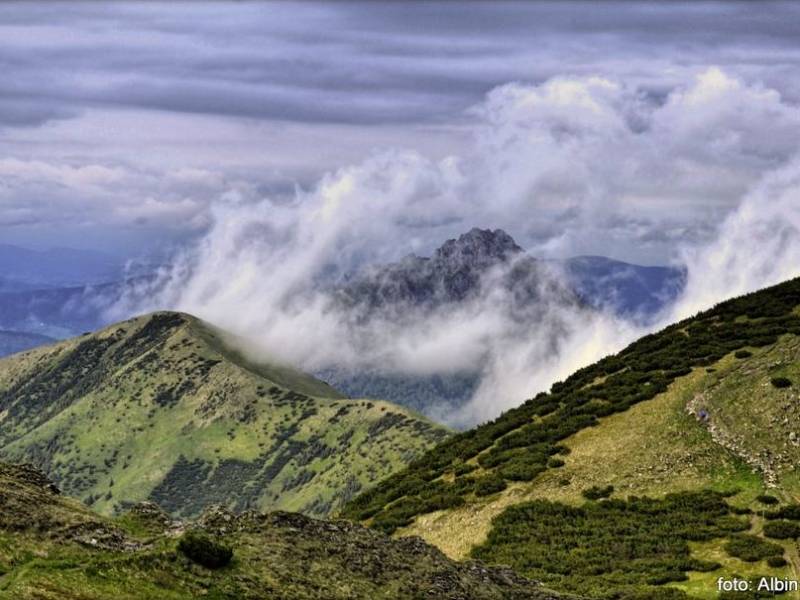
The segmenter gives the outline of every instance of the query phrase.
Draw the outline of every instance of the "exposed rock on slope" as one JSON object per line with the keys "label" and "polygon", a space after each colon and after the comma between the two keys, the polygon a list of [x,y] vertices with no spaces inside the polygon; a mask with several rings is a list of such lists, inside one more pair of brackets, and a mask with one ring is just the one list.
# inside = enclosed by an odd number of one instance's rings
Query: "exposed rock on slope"
{"label": "exposed rock on slope", "polygon": [[[196,522],[175,527],[153,506],[139,507],[115,520],[98,517],[77,502],[59,495],[43,475],[30,469],[0,464],[0,598],[23,600],[46,598],[98,600],[221,598],[306,600],[323,598],[332,599],[423,598],[457,600],[557,600],[565,598],[505,569],[489,567],[479,562],[456,563],[418,538],[397,540],[344,521],[326,522],[288,513],[234,515],[222,509],[210,509]],[[214,571],[197,565],[177,550],[178,538],[186,530],[197,531],[234,550],[232,563]]]}

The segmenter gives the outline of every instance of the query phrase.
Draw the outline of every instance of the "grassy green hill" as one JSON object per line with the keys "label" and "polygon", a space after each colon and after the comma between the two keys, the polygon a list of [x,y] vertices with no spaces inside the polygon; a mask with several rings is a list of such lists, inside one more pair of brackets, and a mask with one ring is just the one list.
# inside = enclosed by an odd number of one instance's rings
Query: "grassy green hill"
{"label": "grassy green hill", "polygon": [[407,410],[383,401],[346,399],[326,384],[298,371],[274,364],[256,364],[230,348],[228,335],[193,317],[177,313],[157,313],[114,325],[98,332],[0,360],[0,457],[6,461],[30,462],[43,468],[64,490],[104,514],[114,513],[132,502],[152,499],[174,515],[193,516],[210,504],[219,503],[234,509],[285,509],[323,516],[347,499],[397,470],[448,434],[444,429]]}
{"label": "grassy green hill", "polygon": [[800,534],[800,400],[800,279],[730,301],[640,340],[620,352],[582,370],[492,422],[450,438],[345,507],[343,514],[395,535],[418,534],[454,557],[475,556],[490,562],[504,563],[557,589],[578,591],[600,598],[754,598],[756,594],[718,595],[716,580],[722,576],[800,578],[797,538]]}
{"label": "grassy green hill", "polygon": [[99,516],[77,501],[61,496],[56,488],[36,469],[0,464],[0,598],[18,600],[176,600],[197,598],[249,600],[386,599],[407,598],[491,600],[568,600],[506,569],[490,568],[476,561],[457,563],[415,537],[396,541],[382,534],[344,521],[319,521],[297,514],[284,513],[260,514],[250,512],[237,516],[221,509],[211,509],[193,523],[174,523],[154,505],[136,505],[128,512],[114,519]]}

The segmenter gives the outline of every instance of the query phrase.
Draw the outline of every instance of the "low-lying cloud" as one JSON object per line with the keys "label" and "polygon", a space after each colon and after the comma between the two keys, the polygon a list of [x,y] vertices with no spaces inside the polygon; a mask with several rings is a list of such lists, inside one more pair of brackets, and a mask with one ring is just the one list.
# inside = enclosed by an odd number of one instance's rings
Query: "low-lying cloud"
{"label": "low-lying cloud", "polygon": [[474,299],[457,307],[364,321],[338,309],[326,290],[362,266],[394,260],[410,252],[423,253],[474,226],[506,229],[535,256],[560,257],[585,253],[601,245],[610,255],[647,258],[655,246],[674,248],[673,260],[688,267],[688,285],[683,296],[653,328],[732,296],[800,274],[800,170],[794,160],[800,135],[800,111],[773,90],[711,67],[657,99],[637,86],[602,77],[556,77],[538,85],[515,83],[496,88],[470,114],[474,122],[474,145],[461,155],[434,162],[413,150],[383,152],[359,164],[327,174],[312,191],[299,191],[290,202],[255,201],[235,194],[212,205],[209,232],[196,244],[184,250],[160,276],[155,287],[114,307],[113,317],[147,309],[174,308],[191,312],[252,341],[254,354],[283,360],[313,372],[336,365],[401,373],[480,371],[482,380],[472,400],[458,412],[439,416],[459,426],[487,419],[533,395],[578,368],[620,348],[646,330],[632,322],[565,302],[557,295],[543,295],[536,317],[520,324],[501,288],[488,286]]}

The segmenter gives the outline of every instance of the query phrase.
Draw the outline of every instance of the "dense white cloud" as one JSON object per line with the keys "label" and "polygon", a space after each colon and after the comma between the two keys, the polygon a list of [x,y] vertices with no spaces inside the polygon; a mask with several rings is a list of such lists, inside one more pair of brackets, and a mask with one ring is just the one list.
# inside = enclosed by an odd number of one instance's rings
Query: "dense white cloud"
{"label": "dense white cloud", "polygon": [[689,267],[689,276],[686,293],[667,318],[673,320],[689,316],[729,297],[750,292],[800,275],[800,161],[794,161],[787,166],[769,174],[747,195],[740,207],[723,222],[715,239],[708,244],[683,249],[683,259]]}
{"label": "dense white cloud", "polygon": [[[538,85],[509,84],[493,91],[472,112],[475,123],[474,145],[462,155],[435,161],[411,151],[381,153],[361,163],[329,173],[311,191],[299,192],[291,202],[255,202],[235,197],[211,205],[212,224],[207,235],[181,257],[164,277],[162,295],[151,295],[137,310],[167,306],[187,310],[251,339],[254,347],[312,371],[334,365],[409,373],[482,371],[482,385],[463,413],[446,417],[460,423],[488,418],[635,338],[643,330],[608,315],[590,314],[546,294],[525,328],[513,319],[502,292],[489,286],[479,299],[459,308],[360,323],[337,311],[316,283],[336,278],[365,263],[386,261],[408,252],[427,249],[473,225],[504,228],[524,239],[541,239],[533,252],[574,253],[593,236],[606,236],[606,248],[617,242],[627,255],[646,254],[651,238],[670,245],[689,268],[689,286],[677,313],[703,308],[718,300],[797,273],[800,248],[793,156],[800,127],[798,109],[770,90],[710,67],[682,83],[660,102],[644,96],[638,87],[603,77],[558,77]],[[708,222],[716,207],[723,218],[720,228]],[[694,221],[705,217],[705,228]]]}

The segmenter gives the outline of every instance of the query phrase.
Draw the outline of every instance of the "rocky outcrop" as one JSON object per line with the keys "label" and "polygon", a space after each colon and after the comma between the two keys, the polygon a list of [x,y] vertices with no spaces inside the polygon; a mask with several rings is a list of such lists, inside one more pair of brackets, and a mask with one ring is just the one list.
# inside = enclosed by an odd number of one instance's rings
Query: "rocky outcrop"
{"label": "rocky outcrop", "polygon": [[[487,598],[546,600],[565,600],[572,597],[546,590],[537,582],[520,576],[506,567],[489,566],[479,561],[456,562],[448,558],[438,549],[415,536],[393,539],[381,533],[347,521],[322,521],[295,513],[279,512],[260,514],[250,511],[237,516],[222,507],[211,507],[197,521],[195,526],[210,534],[234,539],[239,535],[264,537],[284,556],[285,565],[318,552],[322,554],[317,560],[338,572],[341,580],[326,582],[332,589],[349,581],[369,580],[379,589],[398,589],[397,597],[460,600]],[[298,585],[293,579],[287,586]]]}
{"label": "rocky outcrop", "polygon": [[[116,520],[96,516],[83,505],[60,494],[43,474],[27,466],[0,465],[0,529],[19,534],[4,537],[4,556],[15,556],[0,573],[1,596],[25,599],[52,597],[64,598],[155,597],[167,582],[172,598],[220,597],[253,599],[274,598],[290,600],[400,598],[421,598],[448,600],[556,600],[568,598],[502,567],[491,567],[477,561],[455,562],[416,536],[396,539],[347,521],[323,521],[288,512],[234,514],[222,506],[210,507],[194,522],[174,522],[153,503],[137,504]],[[223,569],[211,570],[184,557],[178,549],[189,530],[233,550],[233,561]],[[65,565],[91,565],[78,578],[76,569]]]}
{"label": "rocky outcrop", "polygon": [[539,284],[549,276],[538,261],[526,255],[512,237],[502,230],[484,230],[475,228],[455,239],[448,240],[429,257],[410,255],[398,262],[369,268],[336,291],[338,299],[346,306],[358,306],[371,310],[392,307],[419,307],[434,308],[444,304],[462,302],[478,295],[487,278],[495,275],[499,283],[519,296],[521,301],[535,300]]}

